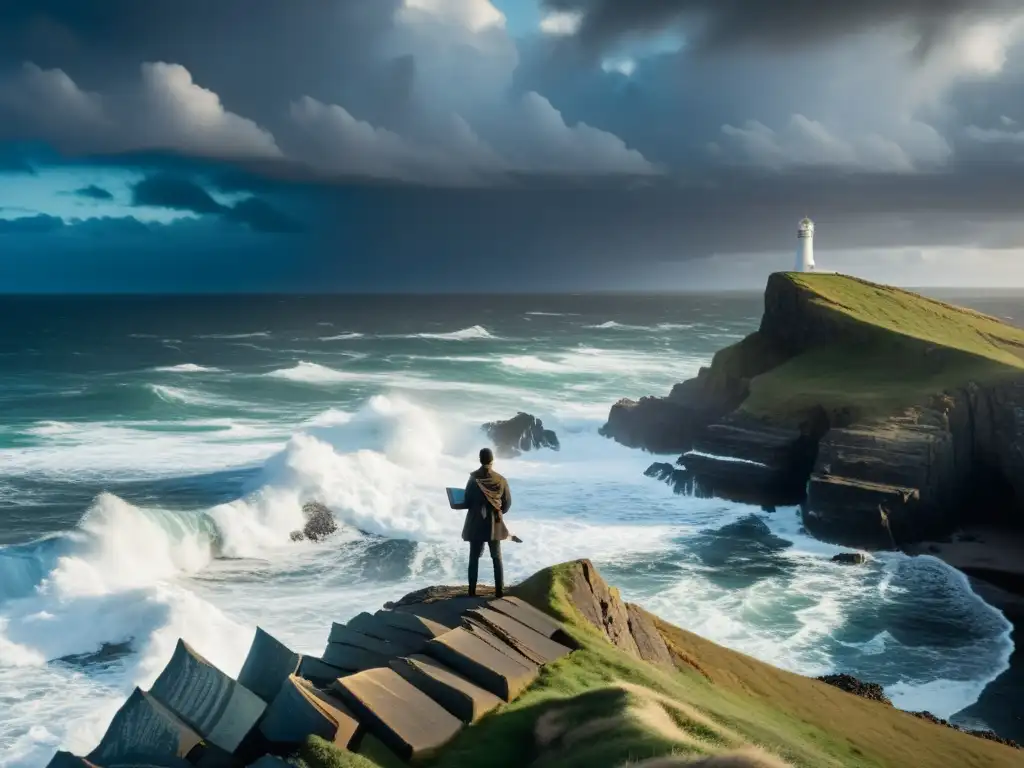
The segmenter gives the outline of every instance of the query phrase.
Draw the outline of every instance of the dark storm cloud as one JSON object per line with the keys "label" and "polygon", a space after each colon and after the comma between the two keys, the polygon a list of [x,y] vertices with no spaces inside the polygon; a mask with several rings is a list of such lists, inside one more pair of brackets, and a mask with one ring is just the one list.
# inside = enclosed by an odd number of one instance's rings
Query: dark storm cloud
{"label": "dark storm cloud", "polygon": [[104,201],[108,201],[113,200],[113,194],[108,190],[91,183],[90,185],[75,190],[74,195],[89,199]]}
{"label": "dark storm cloud", "polygon": [[158,174],[143,178],[132,186],[132,203],[136,206],[151,206],[192,212],[200,214],[218,214],[224,212],[225,207],[219,203],[200,185],[186,178],[169,174]]}
{"label": "dark storm cloud", "polygon": [[29,216],[12,219],[0,219],[0,235],[8,235],[43,234],[50,233],[65,226],[62,218],[43,214],[39,214],[34,216]]}
{"label": "dark storm cloud", "polygon": [[245,224],[256,232],[284,234],[302,232],[303,228],[300,223],[288,215],[278,210],[260,198],[252,197],[241,201],[234,206],[225,210],[224,215],[226,219]]}
{"label": "dark storm cloud", "polygon": [[552,10],[583,13],[579,37],[585,44],[599,46],[628,35],[658,32],[676,23],[680,23],[698,47],[707,48],[748,43],[781,46],[791,49],[815,44],[888,24],[905,23],[920,36],[924,48],[929,47],[951,24],[964,17],[978,17],[1021,10],[1018,0],[794,0],[560,0],[542,0]]}

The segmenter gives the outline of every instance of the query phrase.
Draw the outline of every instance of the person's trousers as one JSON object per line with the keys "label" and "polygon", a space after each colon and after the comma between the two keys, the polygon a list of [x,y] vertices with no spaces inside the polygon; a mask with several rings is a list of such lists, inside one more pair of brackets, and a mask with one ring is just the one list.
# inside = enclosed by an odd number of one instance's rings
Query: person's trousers
{"label": "person's trousers", "polygon": [[[476,592],[479,568],[479,561],[483,551],[485,541],[470,541],[470,552],[468,578],[469,582],[469,595],[474,596]],[[503,595],[503,566],[500,545],[500,541],[486,541],[493,565],[495,589],[498,597]]]}

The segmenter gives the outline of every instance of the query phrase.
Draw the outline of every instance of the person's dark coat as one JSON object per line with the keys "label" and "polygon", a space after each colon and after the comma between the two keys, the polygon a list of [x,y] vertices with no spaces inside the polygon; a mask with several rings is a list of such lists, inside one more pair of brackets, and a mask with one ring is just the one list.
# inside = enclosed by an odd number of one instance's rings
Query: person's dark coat
{"label": "person's dark coat", "polygon": [[500,541],[508,539],[510,534],[502,519],[511,506],[512,500],[507,480],[488,466],[484,466],[472,472],[466,486],[464,506],[467,510],[462,536],[464,541]]}

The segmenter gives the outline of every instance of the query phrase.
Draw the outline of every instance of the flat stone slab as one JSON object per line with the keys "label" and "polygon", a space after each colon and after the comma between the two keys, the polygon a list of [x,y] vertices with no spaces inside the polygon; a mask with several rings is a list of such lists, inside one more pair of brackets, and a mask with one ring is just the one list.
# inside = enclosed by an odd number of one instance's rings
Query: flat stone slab
{"label": "flat stone slab", "polygon": [[302,656],[298,671],[298,676],[323,687],[330,685],[336,678],[349,674],[345,670],[329,665],[317,657],[309,656]]}
{"label": "flat stone slab", "polygon": [[530,628],[504,613],[488,608],[470,610],[465,616],[476,620],[501,640],[520,653],[538,664],[550,663],[569,654],[571,649]]}
{"label": "flat stone slab", "polygon": [[414,613],[402,611],[386,610],[379,610],[373,615],[390,626],[431,639],[445,633],[455,627],[450,627]]}
{"label": "flat stone slab", "polygon": [[357,672],[378,667],[385,667],[392,656],[376,653],[352,646],[335,643],[329,643],[321,657],[324,662],[332,666],[351,672]]}
{"label": "flat stone slab", "polygon": [[179,640],[171,660],[154,683],[149,693],[212,744],[230,753],[234,752],[245,737],[253,728],[265,710],[267,704],[255,694],[222,672],[199,655],[183,641]]}
{"label": "flat stone slab", "polygon": [[407,643],[396,642],[385,640],[362,633],[342,624],[334,623],[328,638],[328,643],[336,643],[356,647],[391,658],[414,652],[414,649],[423,641],[418,637]]}
{"label": "flat stone slab", "polygon": [[537,632],[566,646],[574,651],[577,646],[558,621],[518,598],[511,596],[506,596],[489,602],[486,607],[509,616]]}
{"label": "flat stone slab", "polygon": [[482,640],[496,650],[504,654],[525,667],[530,668],[538,668],[542,664],[520,652],[498,637],[476,619],[466,616],[463,620],[463,626],[470,634]]}
{"label": "flat stone slab", "polygon": [[202,742],[202,736],[152,695],[136,688],[114,716],[100,744],[87,755],[87,760],[102,765],[113,763],[122,758],[144,755],[156,758],[171,757],[184,758]]}
{"label": "flat stone slab", "polygon": [[254,693],[268,704],[273,701],[284,682],[297,671],[300,661],[300,655],[292,651],[261,628],[257,627],[253,641],[238,679],[238,683]]}
{"label": "flat stone slab", "polygon": [[440,704],[449,712],[464,722],[473,723],[502,703],[501,699],[433,659],[423,654],[392,660],[390,665],[397,673]]}
{"label": "flat stone slab", "polygon": [[260,722],[260,731],[267,740],[275,744],[291,745],[303,743],[309,735],[316,735],[343,748],[348,747],[359,728],[359,723],[349,710],[333,696],[317,689],[310,683],[292,674],[288,677]]}
{"label": "flat stone slab", "polygon": [[407,649],[404,653],[415,653],[421,651],[428,639],[422,635],[394,627],[374,615],[364,612],[352,618],[347,624],[348,628],[369,636],[388,641]]}
{"label": "flat stone slab", "polygon": [[479,686],[509,703],[537,677],[538,669],[535,665],[525,666],[490,645],[464,628],[459,628],[428,642],[425,653],[449,668],[463,675]]}
{"label": "flat stone slab", "polygon": [[430,756],[455,736],[461,729],[463,724],[440,705],[388,667],[365,671],[338,680],[331,686],[353,709],[363,724],[393,751],[405,760],[414,760]]}

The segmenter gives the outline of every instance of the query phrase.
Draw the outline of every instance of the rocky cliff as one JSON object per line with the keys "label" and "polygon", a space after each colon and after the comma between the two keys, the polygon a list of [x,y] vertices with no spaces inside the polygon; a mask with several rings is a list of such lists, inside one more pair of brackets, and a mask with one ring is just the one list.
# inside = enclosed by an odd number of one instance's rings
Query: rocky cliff
{"label": "rocky cliff", "polygon": [[[889,548],[946,534],[968,521],[1024,527],[1024,331],[981,314],[904,291],[844,276],[777,273],[768,279],[760,328],[738,344],[720,351],[697,378],[677,385],[667,397],[615,403],[602,433],[627,445],[660,453],[681,452],[677,462],[685,477],[728,498],[763,498],[765,503],[803,503],[807,528],[820,537],[855,546]],[[660,464],[658,476],[672,475]]]}

